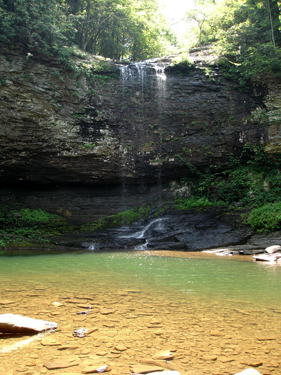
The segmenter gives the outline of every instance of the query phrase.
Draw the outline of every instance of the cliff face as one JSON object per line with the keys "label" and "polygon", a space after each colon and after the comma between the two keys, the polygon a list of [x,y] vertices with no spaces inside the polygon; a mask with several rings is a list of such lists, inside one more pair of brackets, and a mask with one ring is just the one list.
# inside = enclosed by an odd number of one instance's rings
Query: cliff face
{"label": "cliff face", "polygon": [[278,146],[280,137],[279,123],[280,101],[277,84],[270,81],[269,90],[257,88],[248,93],[242,93],[235,82],[225,79],[216,67],[203,67],[176,74],[172,72],[163,73],[163,63],[150,63],[116,67],[114,72],[98,71],[94,60],[77,59],[77,63],[87,74],[76,74],[54,60],[43,60],[33,56],[25,56],[17,52],[2,48],[0,59],[0,174],[2,185],[20,182],[44,184],[82,184],[97,185],[135,183],[140,185],[179,178],[190,173],[186,163],[192,164],[203,170],[211,165],[213,170],[221,170],[227,165],[229,153],[238,153],[246,142],[266,144],[269,152],[279,152]]}

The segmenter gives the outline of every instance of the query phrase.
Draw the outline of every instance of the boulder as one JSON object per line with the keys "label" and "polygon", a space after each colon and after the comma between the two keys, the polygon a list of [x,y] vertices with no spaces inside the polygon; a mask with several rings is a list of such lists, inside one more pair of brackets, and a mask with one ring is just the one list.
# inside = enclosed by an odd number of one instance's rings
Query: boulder
{"label": "boulder", "polygon": [[274,246],[267,247],[265,250],[266,252],[270,254],[275,253],[281,250],[281,246],[279,245],[272,245]]}
{"label": "boulder", "polygon": [[25,317],[20,315],[8,314],[2,314],[0,317],[0,332],[4,333],[23,334],[33,334],[44,331],[56,329],[57,327],[57,323]]}

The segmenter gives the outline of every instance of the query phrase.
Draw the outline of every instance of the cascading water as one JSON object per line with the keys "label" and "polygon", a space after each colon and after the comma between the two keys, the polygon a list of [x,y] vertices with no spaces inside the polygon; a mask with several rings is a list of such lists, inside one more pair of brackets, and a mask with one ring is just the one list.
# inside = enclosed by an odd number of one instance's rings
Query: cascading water
{"label": "cascading water", "polygon": [[[126,178],[129,174],[129,167],[133,168],[136,172],[139,181],[144,191],[144,184],[150,179],[144,172],[146,162],[155,167],[155,172],[154,176],[157,176],[158,194],[157,200],[161,202],[161,184],[162,148],[161,144],[162,142],[163,124],[165,109],[166,83],[165,64],[151,60],[135,63],[120,67],[122,80],[122,122],[121,137],[122,159],[121,171],[122,189],[125,190],[126,186]],[[134,146],[127,143],[126,131],[128,133],[128,125],[133,127],[129,128],[130,133],[130,137],[135,137]],[[137,156],[134,161],[129,155],[132,147],[137,147]],[[150,158],[153,152],[154,158]],[[153,129],[153,133],[151,136],[151,129]],[[153,116],[150,115],[153,111]]]}
{"label": "cascading water", "polygon": [[120,238],[135,238],[139,239],[146,238],[146,233],[150,230],[148,229],[160,230],[164,230],[163,221],[167,220],[167,218],[159,218],[154,220],[153,220],[148,224],[140,231],[138,231],[134,233],[129,234],[120,236]]}
{"label": "cascading water", "polygon": [[[163,159],[162,152],[162,134],[164,130],[164,122],[166,87],[165,64],[161,64],[156,61],[149,60],[144,62],[133,63],[126,65],[120,65],[121,81],[121,89],[120,102],[122,117],[121,116],[120,139],[120,152],[121,156],[120,165],[121,196],[120,203],[120,212],[127,210],[131,208],[127,192],[127,181],[135,177],[140,183],[138,188],[139,192],[139,207],[146,203],[145,187],[147,183],[151,183],[151,178],[158,183],[154,193],[153,199],[160,206],[162,199],[162,180],[161,176]],[[143,232],[150,229],[139,229],[140,236],[119,236],[119,238],[135,238],[139,242],[144,239]],[[154,167],[153,175],[147,176],[145,173],[147,163]],[[96,243],[90,246],[89,250],[95,250],[99,247]],[[158,219],[158,221],[153,221],[150,225],[160,223],[162,219]]]}
{"label": "cascading water", "polygon": [[158,156],[159,161],[158,178],[158,195],[159,205],[161,204],[162,198],[162,148],[161,144],[162,144],[163,122],[163,116],[165,105],[166,83],[166,78],[165,70],[164,66],[160,65],[155,65],[156,76],[157,80],[157,96],[158,108],[159,128],[160,138]]}

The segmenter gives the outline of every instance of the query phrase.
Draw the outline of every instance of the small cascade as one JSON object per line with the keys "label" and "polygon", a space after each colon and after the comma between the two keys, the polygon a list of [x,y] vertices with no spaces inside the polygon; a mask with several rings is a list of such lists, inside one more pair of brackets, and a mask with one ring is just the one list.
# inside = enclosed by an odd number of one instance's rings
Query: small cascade
{"label": "small cascade", "polygon": [[147,238],[146,233],[147,235],[148,231],[152,229],[157,231],[158,230],[164,230],[164,227],[163,222],[168,219],[166,218],[160,218],[152,220],[150,223],[149,223],[141,230],[133,233],[120,236],[120,238],[130,238],[143,239]]}

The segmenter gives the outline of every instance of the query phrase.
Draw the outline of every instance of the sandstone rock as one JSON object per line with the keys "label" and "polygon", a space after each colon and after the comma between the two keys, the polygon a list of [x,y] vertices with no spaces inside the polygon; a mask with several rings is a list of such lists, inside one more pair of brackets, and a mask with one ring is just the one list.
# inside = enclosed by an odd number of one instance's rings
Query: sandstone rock
{"label": "sandstone rock", "polygon": [[60,346],[61,344],[61,342],[56,339],[55,338],[51,336],[46,336],[48,337],[43,337],[41,341],[41,344],[44,346]]}
{"label": "sandstone rock", "polygon": [[101,308],[100,310],[100,314],[105,315],[113,314],[113,313],[117,311],[114,309]]}
{"label": "sandstone rock", "polygon": [[262,361],[251,361],[253,362],[248,362],[248,366],[254,367],[258,367],[264,364],[263,363]]}
{"label": "sandstone rock", "polygon": [[82,370],[82,374],[99,373],[111,371],[111,370],[110,366],[106,365],[89,365],[91,366],[84,367]]}
{"label": "sandstone rock", "polygon": [[66,368],[74,366],[78,366],[79,364],[76,359],[67,359],[63,360],[59,360],[51,362],[45,363],[44,366],[45,367],[49,370],[59,369],[64,368]]}
{"label": "sandstone rock", "polygon": [[217,356],[215,355],[203,355],[202,358],[207,361],[215,361],[217,358]]}
{"label": "sandstone rock", "polygon": [[11,333],[21,333],[23,334],[40,332],[57,328],[57,323],[25,317],[20,315],[8,314],[2,314],[0,317],[0,332]]}
{"label": "sandstone rock", "polygon": [[130,369],[132,373],[139,374],[146,374],[156,372],[163,371],[163,368],[158,366],[148,365],[138,364],[140,365],[130,365]]}
{"label": "sandstone rock", "polygon": [[266,252],[270,254],[275,253],[279,251],[281,251],[281,246],[279,245],[272,245],[274,246],[267,247],[265,250]]}
{"label": "sandstone rock", "polygon": [[156,359],[161,360],[165,360],[172,359],[174,356],[175,355],[171,353],[170,350],[163,350],[165,351],[160,351],[154,354],[153,358]]}
{"label": "sandstone rock", "polygon": [[162,367],[164,369],[170,370],[172,371],[176,371],[176,369],[172,364],[167,361],[163,360],[157,360],[145,359],[140,361],[142,364],[155,366]]}
{"label": "sandstone rock", "polygon": [[258,261],[275,262],[275,258],[274,254],[260,254],[258,255],[254,255],[253,258],[254,260]]}
{"label": "sandstone rock", "polygon": [[116,345],[114,348],[118,351],[126,351],[127,349],[127,347],[123,345],[119,344],[120,345]]}

